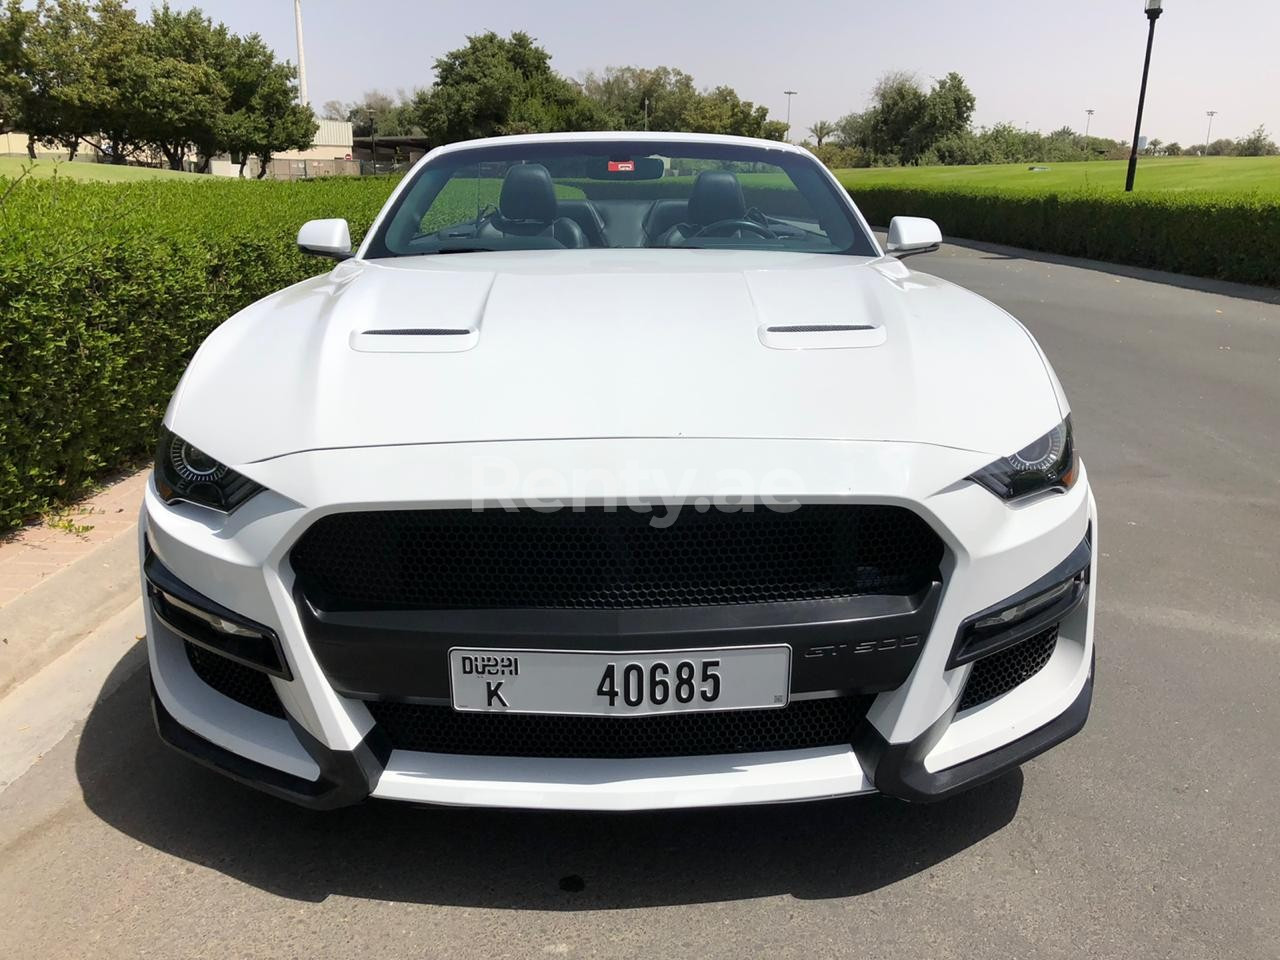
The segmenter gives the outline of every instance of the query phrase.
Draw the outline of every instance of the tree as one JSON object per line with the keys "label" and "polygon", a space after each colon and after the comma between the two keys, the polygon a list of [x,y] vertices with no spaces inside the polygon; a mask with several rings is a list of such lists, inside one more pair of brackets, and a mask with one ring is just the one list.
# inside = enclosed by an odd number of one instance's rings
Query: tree
{"label": "tree", "polygon": [[[147,62],[145,28],[121,0],[99,0],[88,23],[88,69],[83,81],[84,95],[71,112],[74,118],[67,128],[67,134],[92,144],[115,164],[122,164],[143,146],[147,127],[148,85],[155,79],[155,65]],[[60,0],[55,9],[60,14],[76,15],[84,5],[70,0]],[[60,29],[54,21],[52,33]]]}
{"label": "tree", "polygon": [[1248,136],[1236,142],[1236,153],[1240,156],[1273,156],[1280,152],[1280,148],[1268,135],[1264,126],[1260,125]]}
{"label": "tree", "polygon": [[926,145],[922,143],[918,131],[924,120],[927,98],[914,75],[900,70],[882,75],[873,89],[873,106],[864,113],[863,146],[874,156],[891,157],[900,162],[911,163]]}
{"label": "tree", "polygon": [[72,157],[84,136],[96,132],[96,116],[108,94],[96,74],[94,61],[95,23],[87,3],[63,0],[55,5],[41,0],[28,16],[22,38],[21,66],[26,70],[17,82],[19,92],[15,118],[28,135],[28,153],[34,160],[36,143],[65,146]]}
{"label": "tree", "polygon": [[582,87],[585,96],[599,105],[615,129],[673,131],[685,130],[684,118],[701,95],[697,90],[692,76],[682,71],[664,66],[649,68],[630,66],[610,66],[602,74],[589,73],[583,78]]}
{"label": "tree", "polygon": [[862,148],[866,141],[866,117],[865,113],[854,112],[841,117],[836,121],[833,136],[836,143],[844,147],[853,148]]}
{"label": "tree", "polygon": [[260,161],[259,178],[265,177],[274,152],[290,149],[305,149],[312,144],[318,125],[310,108],[297,103],[296,72],[291,64],[278,62],[270,49],[256,34],[245,37],[235,37],[227,50],[227,60],[221,75],[228,89],[227,111],[221,127],[220,144],[239,164],[241,177],[250,156]]}
{"label": "tree", "polygon": [[1163,141],[1158,138],[1152,138],[1148,140],[1146,149],[1143,151],[1145,155],[1152,156],[1157,156],[1162,154]]}
{"label": "tree", "polygon": [[809,128],[809,133],[814,137],[817,147],[822,147],[825,140],[833,135],[836,131],[835,125],[829,121],[825,120],[819,120]]}
{"label": "tree", "polygon": [[435,62],[436,83],[430,90],[417,92],[413,100],[412,120],[436,143],[511,133],[601,129],[609,126],[607,114],[583,94],[582,88],[554,72],[550,66],[550,55],[526,33],[518,31],[505,38],[492,31],[468,38],[467,45],[444,55]]}
{"label": "tree", "polygon": [[322,105],[321,112],[321,118],[326,120],[341,121],[348,121],[349,108],[342,100],[332,99],[327,101]]}
{"label": "tree", "polygon": [[396,103],[389,95],[377,90],[366,91],[361,100],[347,104],[347,114],[343,118],[353,123],[353,131],[356,136],[368,136],[372,133],[390,135],[391,131],[387,129],[387,118],[391,116],[396,108]]}
{"label": "tree", "polygon": [[18,125],[23,103],[30,87],[31,65],[28,58],[29,33],[35,23],[35,13],[23,9],[20,0],[9,0],[0,11],[0,132],[7,132]]}
{"label": "tree", "polygon": [[910,140],[918,153],[922,153],[942,139],[956,135],[968,130],[977,100],[961,76],[953,71],[936,82],[925,98],[923,114],[912,131]]}
{"label": "tree", "polygon": [[588,73],[582,82],[582,90],[585,97],[600,107],[609,126],[617,128],[716,133],[780,140],[786,136],[786,124],[769,119],[767,108],[742,99],[733,88],[725,85],[699,92],[690,74],[663,66],[653,68],[625,67],[608,67],[602,74]]}
{"label": "tree", "polygon": [[918,163],[942,152],[954,153],[959,148],[968,149],[965,141],[976,100],[961,76],[953,71],[935,82],[927,94],[913,74],[900,70],[881,75],[872,92],[872,106],[860,113],[851,113],[837,121],[833,135],[841,146],[858,147],[869,155],[872,163]]}
{"label": "tree", "polygon": [[183,170],[187,156],[193,146],[206,158],[215,152],[220,141],[229,92],[217,72],[227,59],[227,46],[232,41],[224,26],[217,27],[196,8],[179,15],[166,5],[154,11],[146,32],[145,59],[140,59],[138,77],[143,88],[137,92],[147,107],[138,125],[139,136],[163,155],[172,170]]}
{"label": "tree", "polygon": [[786,124],[769,120],[767,106],[757,106],[749,101],[742,100],[730,86],[720,86],[698,97],[682,119],[682,129],[692,132],[709,133],[756,137],[780,140],[786,135]]}

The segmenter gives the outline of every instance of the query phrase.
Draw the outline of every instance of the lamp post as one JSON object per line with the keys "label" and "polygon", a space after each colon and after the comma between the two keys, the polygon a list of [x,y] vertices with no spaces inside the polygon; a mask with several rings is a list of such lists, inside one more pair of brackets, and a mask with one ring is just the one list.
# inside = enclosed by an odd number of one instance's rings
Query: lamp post
{"label": "lamp post", "polygon": [[1091,151],[1089,147],[1089,132],[1091,119],[1095,112],[1095,109],[1086,108],[1086,125],[1084,135],[1084,146],[1086,153],[1086,162],[1088,162]]}
{"label": "lamp post", "polygon": [[1162,0],[1145,0],[1145,10],[1149,23],[1149,27],[1135,127],[1128,167],[1125,190],[1132,192],[1136,171],[1142,116],[1145,99],[1155,24],[1162,12]]}
{"label": "lamp post", "polygon": [[1209,156],[1209,150],[1211,130],[1213,119],[1216,114],[1217,110],[1209,110],[1205,112],[1208,119],[1208,123],[1205,142],[1204,155]]}
{"label": "lamp post", "polygon": [[791,123],[790,119],[791,111],[791,98],[798,93],[797,91],[791,90],[785,90],[784,94],[787,98],[786,127],[787,132],[786,135],[788,142],[790,135],[790,127]]}
{"label": "lamp post", "polygon": [[362,109],[369,121],[371,145],[372,169],[373,174],[377,175],[377,149],[376,126],[376,115],[371,107],[366,106]]}

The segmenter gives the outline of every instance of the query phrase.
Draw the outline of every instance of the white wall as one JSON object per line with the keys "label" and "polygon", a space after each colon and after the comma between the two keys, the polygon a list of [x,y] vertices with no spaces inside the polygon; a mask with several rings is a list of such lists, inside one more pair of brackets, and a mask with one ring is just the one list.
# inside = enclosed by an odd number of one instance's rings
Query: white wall
{"label": "white wall", "polygon": [[[0,154],[17,154],[26,155],[28,136],[25,132],[14,132],[0,134]],[[66,150],[58,148],[48,148],[38,143],[35,148],[38,156],[57,156],[66,157]]]}

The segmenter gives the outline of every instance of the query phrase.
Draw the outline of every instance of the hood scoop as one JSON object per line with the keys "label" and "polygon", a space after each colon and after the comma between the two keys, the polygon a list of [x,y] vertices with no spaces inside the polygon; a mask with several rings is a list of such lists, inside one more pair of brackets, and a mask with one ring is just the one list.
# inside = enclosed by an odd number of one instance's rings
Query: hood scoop
{"label": "hood scoop", "polygon": [[861,348],[878,346],[884,343],[887,338],[885,327],[871,324],[831,324],[762,325],[758,329],[758,336],[763,345],[772,349],[787,350]]}
{"label": "hood scoop", "polygon": [[354,351],[369,353],[441,353],[462,352],[472,349],[478,342],[479,330],[475,328],[407,327],[403,328],[385,328],[351,332],[350,345]]}

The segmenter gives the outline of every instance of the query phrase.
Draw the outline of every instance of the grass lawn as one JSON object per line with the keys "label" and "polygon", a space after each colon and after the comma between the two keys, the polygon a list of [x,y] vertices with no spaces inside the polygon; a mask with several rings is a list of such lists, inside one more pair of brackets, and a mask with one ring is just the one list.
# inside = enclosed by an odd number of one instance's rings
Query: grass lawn
{"label": "grass lawn", "polygon": [[[852,192],[863,186],[991,188],[1035,192],[1063,192],[1088,188],[1116,192],[1123,191],[1128,161],[1098,161],[1063,163],[844,169],[837,171],[838,178]],[[1267,157],[1184,157],[1140,158],[1135,183],[1135,191],[1207,191],[1280,194],[1280,156]],[[1046,172],[1031,172],[1030,166],[1048,166]]]}
{"label": "grass lawn", "polygon": [[[50,177],[55,175],[61,178],[111,182],[131,182],[141,180],[168,179],[187,179],[207,176],[158,169],[87,162],[70,162],[49,157],[42,157],[35,162],[30,175],[34,177]],[[18,177],[26,166],[32,164],[26,156],[0,156],[0,178],[12,179]]]}

